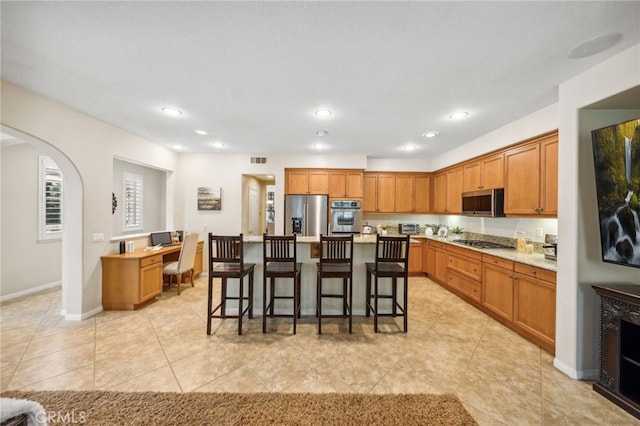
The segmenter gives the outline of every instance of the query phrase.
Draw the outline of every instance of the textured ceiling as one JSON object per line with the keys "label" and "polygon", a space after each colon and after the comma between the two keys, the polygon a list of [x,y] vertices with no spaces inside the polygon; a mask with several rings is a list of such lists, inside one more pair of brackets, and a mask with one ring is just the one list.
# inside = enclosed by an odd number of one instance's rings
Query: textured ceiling
{"label": "textured ceiling", "polygon": [[[167,147],[181,144],[183,152],[213,152],[212,141],[224,142],[223,152],[255,155],[278,154],[315,154],[310,145],[321,141],[329,147],[322,154],[359,154],[387,158],[426,157],[445,152],[557,101],[559,84],[640,41],[640,2],[577,2],[52,2],[1,2],[2,44],[2,78]],[[567,52],[584,41],[613,32],[622,34],[622,39],[608,50],[586,58],[570,59]],[[175,106],[185,113],[173,119],[158,112],[161,106]],[[332,118],[320,120],[312,113],[323,105],[334,111]],[[458,109],[470,112],[468,119],[454,122],[447,116]],[[419,147],[411,153],[399,149],[409,142]],[[440,134],[427,140],[421,134],[432,129]],[[196,135],[194,129],[207,129],[209,136]],[[319,129],[330,133],[322,139],[314,135]]]}

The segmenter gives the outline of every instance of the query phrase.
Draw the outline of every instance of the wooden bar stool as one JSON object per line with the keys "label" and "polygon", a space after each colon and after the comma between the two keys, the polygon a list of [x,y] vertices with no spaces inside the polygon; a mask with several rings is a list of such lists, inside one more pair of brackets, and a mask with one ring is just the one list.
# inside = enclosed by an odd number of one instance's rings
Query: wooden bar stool
{"label": "wooden bar stool", "polygon": [[[322,298],[338,298],[342,299],[342,315],[326,315],[323,317],[348,317],[349,333],[352,333],[352,301],[353,253],[353,235],[345,236],[326,236],[320,235],[321,251],[320,261],[317,265],[317,305],[316,309],[318,318],[318,333],[321,334],[322,330]],[[323,278],[337,278],[343,280],[341,293],[325,293],[322,288],[323,282]]]}
{"label": "wooden bar stool", "polygon": [[[267,316],[274,317],[293,317],[293,334],[296,334],[297,320],[300,315],[301,274],[302,264],[297,262],[296,235],[288,236],[270,236],[264,233],[263,241],[263,333],[266,333],[266,322]],[[275,280],[279,278],[291,278],[293,282],[293,296],[284,296],[276,295],[275,288]],[[293,301],[292,314],[274,314],[274,310],[275,300],[289,299]],[[269,282],[269,303],[267,303],[267,282]]]}
{"label": "wooden bar stool", "polygon": [[[254,263],[244,263],[243,244],[243,235],[235,236],[215,236],[209,233],[209,269],[207,334],[211,335],[211,318],[238,318],[238,335],[242,335],[242,317],[248,313],[249,320],[253,318]],[[219,305],[212,309],[213,299],[213,278],[221,278],[221,301]],[[231,279],[239,279],[239,296],[227,296],[227,280]],[[227,300],[238,300],[238,315],[227,314]],[[245,297],[244,288],[244,279],[245,275],[249,275],[248,296]],[[246,307],[243,306],[246,301]],[[216,314],[219,309],[220,313]]]}
{"label": "wooden bar stool", "polygon": [[[392,236],[382,236],[378,234],[376,240],[375,263],[366,263],[366,316],[369,317],[372,311],[374,315],[374,331],[379,333],[378,324],[378,317],[392,317],[403,316],[404,333],[407,332],[408,321],[407,312],[408,290],[408,263],[410,239],[409,235],[400,237]],[[379,289],[379,278],[391,278],[391,294],[380,294]],[[379,299],[391,299],[391,312],[379,312]],[[398,303],[397,296],[397,283],[399,277],[403,280],[403,304]],[[374,278],[374,288],[372,295],[371,280],[372,274]]]}

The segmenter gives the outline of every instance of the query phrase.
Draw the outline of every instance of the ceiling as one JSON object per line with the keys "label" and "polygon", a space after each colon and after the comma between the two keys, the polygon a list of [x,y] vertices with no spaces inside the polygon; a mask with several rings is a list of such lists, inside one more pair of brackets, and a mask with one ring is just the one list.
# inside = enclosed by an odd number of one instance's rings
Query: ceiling
{"label": "ceiling", "polygon": [[[640,1],[454,2],[60,2],[1,1],[1,78],[179,152],[217,152],[249,154],[360,155],[381,158],[417,158],[441,154],[557,101],[559,84],[640,41]],[[589,56],[572,59],[567,53],[585,41],[616,32],[622,36],[611,48]],[[184,112],[180,117],[166,116],[159,110],[168,105]],[[319,119],[313,113],[323,106],[333,111],[331,118]],[[458,110],[470,113],[464,120],[453,121],[447,117]],[[435,129],[439,135],[425,139],[422,134]],[[326,148],[318,151],[311,146],[321,142]],[[196,135],[195,129],[207,130],[208,135]],[[327,136],[316,136],[318,130],[328,131]],[[214,148],[213,142],[224,143],[224,148]],[[401,149],[409,145],[416,147],[411,151]]]}

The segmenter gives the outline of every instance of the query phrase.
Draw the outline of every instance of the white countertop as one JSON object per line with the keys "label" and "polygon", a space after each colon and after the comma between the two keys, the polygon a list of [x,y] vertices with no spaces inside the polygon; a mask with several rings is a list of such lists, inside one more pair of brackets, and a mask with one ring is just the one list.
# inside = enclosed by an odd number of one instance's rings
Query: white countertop
{"label": "white countertop", "polygon": [[414,235],[411,239],[427,239],[454,245],[454,246],[487,254],[499,257],[548,270],[557,271],[557,261],[546,259],[542,253],[527,254],[513,249],[480,249],[455,243],[453,239],[447,239],[434,236]]}
{"label": "white countertop", "polygon": [[[457,244],[451,239],[440,238],[435,236],[413,235],[410,242],[419,242],[422,240],[427,239],[453,245],[462,248],[499,257],[506,259],[552,271],[557,271],[557,265],[556,261],[546,259],[543,254],[539,253],[529,254],[519,252],[514,249],[481,249]],[[372,244],[376,242],[376,234],[370,235],[358,235],[354,236],[354,244]],[[297,243],[318,243],[320,237],[310,236],[297,236]],[[262,243],[262,236],[244,236],[243,240],[247,243]]]}

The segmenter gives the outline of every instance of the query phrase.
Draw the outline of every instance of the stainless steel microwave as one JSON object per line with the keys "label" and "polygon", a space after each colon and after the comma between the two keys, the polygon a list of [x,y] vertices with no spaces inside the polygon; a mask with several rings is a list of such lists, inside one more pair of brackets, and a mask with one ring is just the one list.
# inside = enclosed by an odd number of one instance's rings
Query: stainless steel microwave
{"label": "stainless steel microwave", "polygon": [[463,215],[481,217],[504,217],[504,189],[500,188],[501,189],[489,189],[462,193],[462,211]]}

